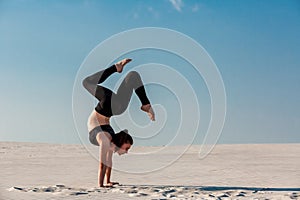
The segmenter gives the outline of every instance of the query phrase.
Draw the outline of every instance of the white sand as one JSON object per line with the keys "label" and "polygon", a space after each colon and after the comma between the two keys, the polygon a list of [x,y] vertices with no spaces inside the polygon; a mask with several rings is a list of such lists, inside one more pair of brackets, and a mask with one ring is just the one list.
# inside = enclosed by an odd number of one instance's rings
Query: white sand
{"label": "white sand", "polygon": [[[176,158],[178,154],[185,147],[169,147],[158,156],[149,152],[160,148],[152,147],[134,147],[131,155],[121,157],[116,156],[114,164],[119,171],[113,170],[112,181],[118,181],[123,184],[111,189],[97,188],[97,175],[98,161],[92,156],[97,154],[97,147],[92,147],[91,154],[81,145],[70,145],[48,144],[6,142],[0,142],[0,199],[28,200],[37,199],[139,199],[273,199],[300,199],[300,144],[238,145],[217,145],[211,153],[203,160],[198,159],[199,146],[193,146],[179,159],[165,168],[152,172],[135,174],[123,172],[123,170],[135,170],[139,172],[158,168],[161,164],[166,165],[171,158]],[[143,152],[147,154],[136,155]]]}

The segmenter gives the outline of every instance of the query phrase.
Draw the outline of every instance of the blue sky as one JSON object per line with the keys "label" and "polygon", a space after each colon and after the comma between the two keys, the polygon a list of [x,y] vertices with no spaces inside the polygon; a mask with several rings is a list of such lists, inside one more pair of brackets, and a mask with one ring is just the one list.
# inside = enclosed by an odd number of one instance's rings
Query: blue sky
{"label": "blue sky", "polygon": [[[0,141],[21,141],[63,143],[80,143],[72,114],[72,91],[77,72],[88,53],[101,42],[113,35],[133,28],[150,27],[159,27],[171,29],[182,33],[192,38],[204,47],[218,67],[224,82],[227,98],[227,114],[224,128],[218,143],[277,143],[300,142],[300,59],[300,2],[295,0],[267,1],[191,1],[168,0],[154,1],[124,1],[120,0],[94,1],[70,1],[0,0],[0,86],[1,96]],[[170,113],[170,121],[159,140],[140,141],[141,145],[162,145],[172,137],[171,129],[174,123]],[[158,63],[163,60],[171,65],[174,61],[167,55],[163,57],[156,53],[130,54],[141,64],[151,62],[150,55],[155,55]],[[194,143],[201,143],[203,136],[200,130]],[[155,103],[168,101],[153,96]],[[210,113],[205,110],[205,103],[210,102],[204,100],[204,117]],[[185,77],[193,83],[193,77]],[[147,89],[153,97],[152,88]],[[145,59],[139,58],[146,54]],[[198,87],[200,95],[202,90]]]}

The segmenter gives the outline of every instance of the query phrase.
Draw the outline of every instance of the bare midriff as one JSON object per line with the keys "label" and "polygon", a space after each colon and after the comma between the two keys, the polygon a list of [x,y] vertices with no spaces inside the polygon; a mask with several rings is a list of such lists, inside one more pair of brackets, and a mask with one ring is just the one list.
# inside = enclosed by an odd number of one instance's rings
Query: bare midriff
{"label": "bare midriff", "polygon": [[99,123],[99,125],[106,125],[110,124],[110,117],[107,117],[103,115],[96,112],[96,116]]}

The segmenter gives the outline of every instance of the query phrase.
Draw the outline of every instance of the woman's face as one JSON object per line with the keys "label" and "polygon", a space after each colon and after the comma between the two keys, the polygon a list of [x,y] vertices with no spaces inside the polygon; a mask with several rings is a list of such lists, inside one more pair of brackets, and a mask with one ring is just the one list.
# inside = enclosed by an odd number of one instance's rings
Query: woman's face
{"label": "woman's face", "polygon": [[127,151],[130,149],[131,145],[130,143],[125,143],[121,146],[122,147],[118,149],[117,152],[120,156],[121,155],[129,152]]}

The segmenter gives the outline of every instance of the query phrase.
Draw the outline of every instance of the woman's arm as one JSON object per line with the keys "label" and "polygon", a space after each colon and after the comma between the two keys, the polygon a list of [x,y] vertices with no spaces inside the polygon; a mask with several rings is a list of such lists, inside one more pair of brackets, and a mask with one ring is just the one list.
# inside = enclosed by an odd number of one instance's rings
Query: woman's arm
{"label": "woman's arm", "polygon": [[104,178],[106,170],[107,167],[106,167],[104,163],[100,162],[99,163],[98,178],[98,186],[100,187],[104,187],[103,181],[104,183]]}
{"label": "woman's arm", "polygon": [[106,177],[106,181],[108,185],[110,182],[111,173],[112,165],[112,157],[113,151],[109,150],[111,151],[108,151],[107,156],[107,160],[108,164],[107,162]]}
{"label": "woman's arm", "polygon": [[98,134],[98,138],[97,139],[100,146],[99,149],[100,149],[99,154],[99,162],[98,179],[98,183],[99,187],[103,187],[104,186],[103,181],[104,183],[104,178],[106,173],[107,167],[109,163],[107,159],[107,155],[109,151],[110,146],[110,142],[108,138],[104,135],[106,134]]}

